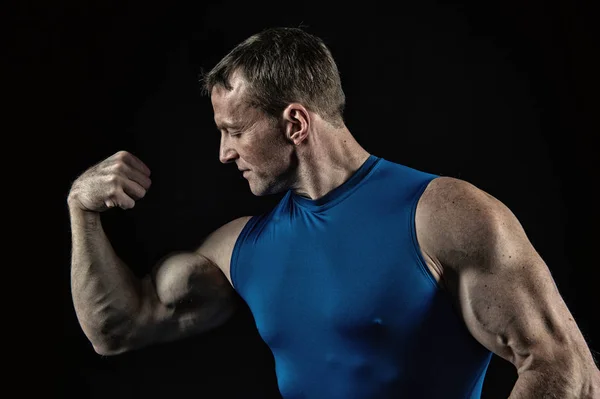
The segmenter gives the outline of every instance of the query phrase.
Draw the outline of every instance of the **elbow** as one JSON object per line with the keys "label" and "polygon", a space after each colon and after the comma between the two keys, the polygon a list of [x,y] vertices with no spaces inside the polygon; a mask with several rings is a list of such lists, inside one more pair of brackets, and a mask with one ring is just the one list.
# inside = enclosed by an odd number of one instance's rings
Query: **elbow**
{"label": "elbow", "polygon": [[114,356],[128,351],[129,349],[124,343],[124,339],[119,339],[114,336],[110,337],[104,337],[100,338],[90,339],[93,349],[98,355],[105,356]]}
{"label": "elbow", "polygon": [[532,362],[528,368],[519,375],[536,375],[540,378],[539,382],[550,392],[561,392],[562,398],[594,399],[599,397],[600,389],[600,372],[593,362],[588,359],[577,356],[571,351],[564,351],[559,354],[555,354],[551,359],[546,359],[541,362]]}
{"label": "elbow", "polygon": [[89,306],[81,306],[78,310],[76,302],[76,313],[79,324],[84,334],[96,353],[103,356],[109,356],[119,354],[129,350],[130,342],[137,328],[137,319],[135,309],[131,306],[117,308],[113,306],[105,304],[98,305],[97,307]]}
{"label": "elbow", "polygon": [[100,344],[92,344],[94,350],[98,355],[105,356],[113,356],[121,353],[124,351],[121,351],[117,348],[112,348],[108,346]]}
{"label": "elbow", "polygon": [[102,326],[97,326],[97,328],[89,328],[85,331],[88,339],[92,345],[93,350],[98,354],[104,356],[112,356],[127,352],[130,348],[129,342],[131,333],[126,332],[125,328],[118,328],[114,325],[110,326],[107,324],[102,324]]}
{"label": "elbow", "polygon": [[87,325],[84,331],[94,350],[98,354],[104,356],[114,356],[131,350],[131,342],[134,335],[134,323],[132,318],[123,316],[115,317],[106,317],[102,321],[98,321],[93,325]]}

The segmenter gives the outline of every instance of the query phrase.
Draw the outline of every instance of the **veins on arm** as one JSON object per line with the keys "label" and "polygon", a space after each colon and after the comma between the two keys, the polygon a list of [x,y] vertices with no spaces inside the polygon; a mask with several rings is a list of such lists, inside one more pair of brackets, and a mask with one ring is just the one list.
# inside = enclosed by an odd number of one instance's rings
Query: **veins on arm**
{"label": "veins on arm", "polygon": [[596,370],[590,351],[573,317],[562,298],[547,266],[530,242],[523,228],[513,213],[497,199],[468,183],[457,179],[443,177],[434,179],[421,198],[417,212],[418,240],[423,250],[441,265],[443,277],[456,306],[468,330],[482,345],[513,364],[520,376],[533,371],[546,375],[560,373],[569,375],[569,384],[576,384],[579,378],[585,378]]}

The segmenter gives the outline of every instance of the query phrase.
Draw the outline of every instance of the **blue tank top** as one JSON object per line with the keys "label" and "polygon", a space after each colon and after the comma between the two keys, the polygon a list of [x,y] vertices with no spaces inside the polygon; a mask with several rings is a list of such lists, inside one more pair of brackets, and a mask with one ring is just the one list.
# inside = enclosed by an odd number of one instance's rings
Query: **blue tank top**
{"label": "blue tank top", "polygon": [[271,211],[251,218],[242,230],[234,247],[231,263],[231,276],[234,287],[249,306],[260,334],[273,353],[279,390],[285,399],[337,399],[416,398],[472,399],[480,397],[483,381],[492,353],[472,337],[452,305],[446,292],[441,290],[425,264],[416,240],[414,218],[417,201],[429,182],[437,176],[423,172],[372,155],[345,183],[319,199],[311,200],[288,191]]}

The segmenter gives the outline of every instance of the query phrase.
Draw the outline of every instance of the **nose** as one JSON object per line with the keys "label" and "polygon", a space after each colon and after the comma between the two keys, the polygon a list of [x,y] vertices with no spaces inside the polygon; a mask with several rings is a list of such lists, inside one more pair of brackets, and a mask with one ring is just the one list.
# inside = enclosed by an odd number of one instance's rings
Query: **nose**
{"label": "nose", "polygon": [[226,134],[222,133],[221,137],[219,154],[219,158],[220,162],[224,164],[232,162],[239,157],[238,153],[235,150],[230,144]]}

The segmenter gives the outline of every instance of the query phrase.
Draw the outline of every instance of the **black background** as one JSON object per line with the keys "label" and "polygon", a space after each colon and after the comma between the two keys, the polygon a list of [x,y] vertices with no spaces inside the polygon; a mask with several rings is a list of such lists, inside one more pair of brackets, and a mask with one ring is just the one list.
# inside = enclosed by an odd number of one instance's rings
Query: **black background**
{"label": "black background", "polygon": [[[59,338],[41,344],[37,329],[33,331],[25,367],[34,387],[37,374],[57,373],[47,384],[58,397],[97,398],[246,398],[251,397],[276,398],[272,357],[256,333],[249,310],[243,309],[227,324],[209,334],[113,357],[96,355],[78,325],[71,301],[69,280],[70,236],[66,198],[71,182],[88,167],[120,150],[128,150],[142,159],[152,170],[153,187],[132,211],[108,211],[102,218],[115,249],[140,276],[168,251],[194,248],[206,234],[233,218],[264,211],[276,203],[278,197],[255,198],[233,165],[222,166],[218,160],[219,134],[214,126],[209,98],[201,96],[198,73],[211,67],[234,46],[251,34],[270,26],[300,26],[323,38],[337,60],[347,98],[346,125],[367,151],[381,157],[432,173],[466,179],[498,198],[512,209],[550,269],[558,287],[591,347],[600,349],[600,332],[594,316],[599,301],[592,273],[597,273],[597,201],[592,192],[597,182],[597,50],[591,36],[592,12],[576,2],[408,2],[387,6],[369,3],[190,3],[115,2],[22,3],[15,8],[13,76],[24,78],[13,99],[13,105],[24,105],[20,121],[34,130],[20,138],[35,141],[44,172],[32,183],[50,193],[50,212],[59,218],[50,225],[52,297],[59,293],[59,304],[50,311],[34,312],[34,320],[49,318],[48,328]],[[485,381],[483,398],[506,398],[517,377],[513,366],[494,356]]]}

